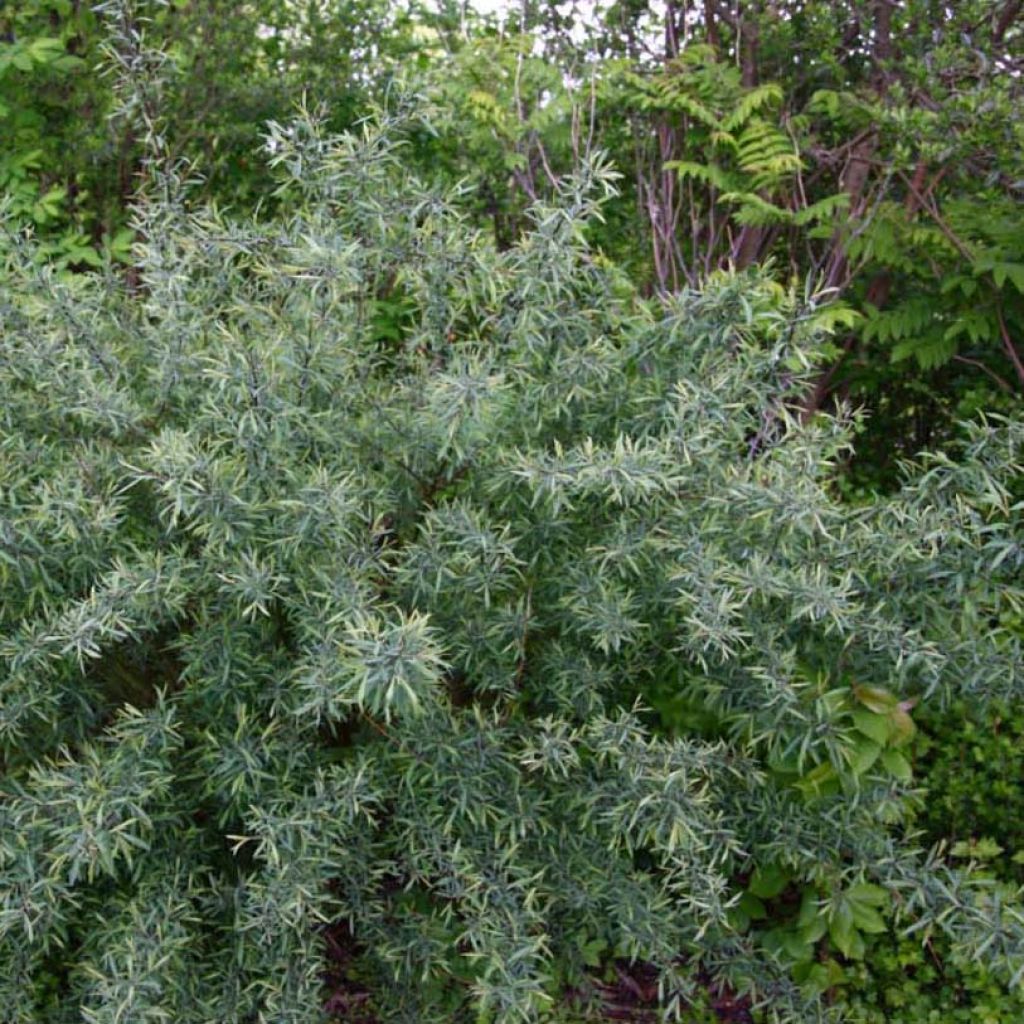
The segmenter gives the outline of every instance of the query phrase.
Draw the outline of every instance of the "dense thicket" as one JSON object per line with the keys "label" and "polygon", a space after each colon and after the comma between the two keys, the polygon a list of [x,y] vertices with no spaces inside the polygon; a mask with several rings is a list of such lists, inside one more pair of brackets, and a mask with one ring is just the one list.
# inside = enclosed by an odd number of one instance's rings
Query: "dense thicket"
{"label": "dense thicket", "polygon": [[[901,456],[947,443],[956,421],[984,408],[1013,408],[1024,386],[1020,339],[1024,324],[1024,222],[1021,218],[1022,151],[1019,117],[1024,47],[1022,8],[1017,2],[939,2],[932,1],[772,2],[597,3],[589,18],[568,4],[518,3],[506,37],[465,46],[454,61],[469,79],[444,91],[472,131],[472,156],[459,165],[508,200],[491,205],[497,232],[516,219],[516,197],[544,191],[593,139],[610,150],[624,174],[623,195],[599,236],[603,247],[645,285],[669,291],[698,286],[715,268],[771,263],[778,281],[811,279],[849,307],[851,317],[804,402],[808,411],[841,395],[873,411],[859,444],[858,479],[883,484]],[[506,174],[517,184],[509,193],[499,187]]]}
{"label": "dense thicket", "polygon": [[912,830],[914,776],[906,753],[918,701],[1019,699],[1022,658],[1012,619],[1021,606],[1021,423],[994,419],[972,428],[963,449],[915,468],[896,495],[853,511],[836,498],[833,469],[851,439],[847,419],[798,414],[830,320],[812,297],[751,274],[716,274],[701,291],[646,300],[585,241],[613,178],[597,160],[528,212],[530,229],[502,252],[447,198],[415,181],[401,145],[423,127],[384,120],[332,139],[308,118],[270,133],[282,216],[235,221],[190,203],[175,173],[150,167],[151,193],[134,216],[136,274],[61,275],[36,259],[31,242],[7,236],[0,293],[1,625],[0,1015],[6,1021],[312,1021],[323,1003],[326,949],[343,928],[358,951],[358,973],[380,1018],[411,1021],[537,1021],[592,991],[595,966],[640,959],[657,971],[659,1005],[680,1010],[715,983],[752,996],[772,1020],[805,1021],[828,1016],[835,955],[855,960],[890,915],[943,936],[950,960],[983,956],[1001,985],[1020,982],[1024,917],[1012,888],[919,851]]}

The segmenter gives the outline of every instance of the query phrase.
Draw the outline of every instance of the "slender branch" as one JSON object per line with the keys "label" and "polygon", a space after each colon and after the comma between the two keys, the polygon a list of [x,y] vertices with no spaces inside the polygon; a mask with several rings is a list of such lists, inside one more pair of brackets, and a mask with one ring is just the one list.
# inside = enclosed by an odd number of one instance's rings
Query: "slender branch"
{"label": "slender branch", "polygon": [[1004,348],[1014,367],[1021,387],[1024,388],[1024,364],[1010,336],[1003,312],[1001,303],[997,303],[996,312]]}
{"label": "slender branch", "polygon": [[993,33],[993,39],[996,44],[1001,44],[1006,33],[1021,13],[1022,4],[1022,0],[1010,0],[1004,8],[995,26]]}
{"label": "slender branch", "polygon": [[957,236],[943,219],[929,196],[922,195],[913,182],[901,171],[896,171],[897,175],[903,182],[917,201],[920,208],[925,210],[933,219],[944,235],[963,257],[970,262],[974,263],[974,255],[965,243]]}
{"label": "slender branch", "polygon": [[952,357],[954,361],[973,366],[981,370],[987,375],[1006,393],[1013,393],[1013,388],[1005,379],[985,365],[982,361],[957,354]]}

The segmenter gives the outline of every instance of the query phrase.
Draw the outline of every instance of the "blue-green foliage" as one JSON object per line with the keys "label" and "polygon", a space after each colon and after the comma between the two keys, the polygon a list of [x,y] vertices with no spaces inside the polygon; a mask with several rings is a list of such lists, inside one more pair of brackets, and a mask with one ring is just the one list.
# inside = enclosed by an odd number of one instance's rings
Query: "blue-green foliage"
{"label": "blue-green foliage", "polygon": [[[754,276],[717,276],[703,292],[657,302],[638,297],[583,240],[612,179],[598,161],[532,214],[532,230],[504,253],[465,224],[455,200],[424,189],[403,168],[400,125],[370,121],[358,135],[327,139],[305,119],[270,133],[285,215],[267,223],[227,221],[214,209],[190,207],[178,176],[152,167],[152,195],[136,212],[138,280],[111,269],[70,279],[40,265],[24,242],[7,239],[0,285],[0,753],[0,1017],[6,1021],[313,1021],[322,1002],[323,929],[349,926],[380,1017],[411,1021],[541,1021],[602,959],[643,959],[661,972],[660,1003],[670,1013],[701,997],[698,979],[724,980],[782,1022],[827,1018],[818,980],[798,968],[827,936],[852,960],[885,914],[945,936],[952,959],[983,952],[1000,984],[1019,982],[1024,924],[1015,895],[919,849],[909,827],[915,785],[905,753],[917,699],[1019,697],[1020,639],[1000,622],[1021,604],[1020,512],[1006,481],[1020,470],[1020,423],[980,424],[957,459],[933,458],[894,497],[855,511],[835,500],[831,479],[850,425],[825,417],[803,425],[789,404],[804,393],[819,343],[815,305]],[[786,889],[803,893],[797,939],[767,932],[755,911]],[[650,708],[684,707],[691,726],[668,736],[652,725]]]}

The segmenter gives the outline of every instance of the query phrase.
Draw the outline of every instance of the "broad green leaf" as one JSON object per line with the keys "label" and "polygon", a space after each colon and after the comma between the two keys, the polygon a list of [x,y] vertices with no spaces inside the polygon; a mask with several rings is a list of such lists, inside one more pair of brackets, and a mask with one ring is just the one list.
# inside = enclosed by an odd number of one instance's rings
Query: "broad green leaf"
{"label": "broad green leaf", "polygon": [[877,686],[865,684],[855,684],[853,688],[853,692],[858,701],[871,711],[877,714],[886,714],[898,705],[898,698],[887,690]]}
{"label": "broad green leaf", "polygon": [[850,715],[857,730],[878,744],[883,745],[887,743],[892,732],[891,716],[885,714],[867,710],[855,710]]}
{"label": "broad green leaf", "polygon": [[905,757],[897,750],[890,749],[882,752],[881,761],[887,771],[900,781],[906,783],[912,781],[913,776],[912,767]]}
{"label": "broad green leaf", "polygon": [[874,765],[882,751],[882,746],[878,742],[865,738],[858,741],[851,750],[850,766],[853,773],[858,776],[866,772]]}
{"label": "broad green leaf", "polygon": [[788,884],[790,880],[789,875],[774,863],[755,869],[748,885],[748,892],[761,899],[771,899],[779,895]]}

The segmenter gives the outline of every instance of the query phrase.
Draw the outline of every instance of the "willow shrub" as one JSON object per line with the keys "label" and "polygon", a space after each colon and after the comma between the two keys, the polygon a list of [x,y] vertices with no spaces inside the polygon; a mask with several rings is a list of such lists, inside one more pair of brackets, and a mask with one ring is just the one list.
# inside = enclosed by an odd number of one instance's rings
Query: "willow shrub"
{"label": "willow shrub", "polygon": [[[681,1013],[709,979],[750,995],[774,1020],[805,1021],[829,1014],[805,953],[856,958],[884,922],[943,932],[954,956],[982,956],[1005,984],[1019,982],[1024,925],[1015,894],[918,847],[913,835],[914,781],[906,751],[916,700],[1018,698],[1021,687],[1020,610],[1020,423],[976,426],[957,459],[929,458],[894,497],[857,510],[838,503],[831,480],[851,438],[850,422],[794,415],[828,314],[756,277],[719,277],[701,294],[642,299],[585,242],[612,176],[597,163],[532,213],[532,230],[502,253],[402,165],[402,128],[381,119],[356,135],[327,139],[309,119],[270,132],[287,218],[238,220],[187,204],[187,182],[157,171],[137,215],[137,274],[56,275],[36,260],[30,239],[6,238],[0,287],[0,752],[0,1018],[7,1022],[315,1021],[324,1002],[324,930],[349,929],[375,1012],[384,1020],[514,1022],[548,1019],[599,965],[633,957],[659,969],[664,1009]],[[761,912],[786,893],[803,893],[799,917],[780,932]]]}

